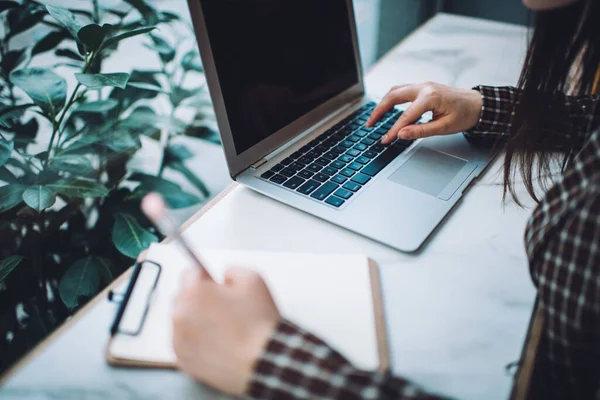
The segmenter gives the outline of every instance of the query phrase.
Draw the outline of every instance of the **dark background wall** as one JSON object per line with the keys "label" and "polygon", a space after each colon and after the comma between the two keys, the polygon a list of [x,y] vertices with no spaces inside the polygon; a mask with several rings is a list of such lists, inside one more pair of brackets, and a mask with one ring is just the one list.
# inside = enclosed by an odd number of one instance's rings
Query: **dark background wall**
{"label": "dark background wall", "polygon": [[383,55],[413,30],[438,12],[444,12],[525,25],[529,24],[530,14],[520,0],[381,0],[378,46],[378,56]]}

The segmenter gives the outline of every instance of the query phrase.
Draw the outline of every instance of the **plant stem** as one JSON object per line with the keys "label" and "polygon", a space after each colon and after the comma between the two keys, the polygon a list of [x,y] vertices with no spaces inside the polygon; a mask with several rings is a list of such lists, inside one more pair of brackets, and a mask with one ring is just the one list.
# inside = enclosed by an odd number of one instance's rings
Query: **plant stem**
{"label": "plant stem", "polygon": [[[61,126],[68,111],[74,103],[79,89],[82,85],[78,82],[71,96],[65,106],[58,121],[58,122],[53,121],[53,130],[50,141],[48,147],[46,158],[44,165],[46,167],[50,159],[52,148],[53,143],[57,132],[61,130]],[[93,61],[95,54],[96,53],[92,53],[88,60],[87,56],[86,61],[82,71],[84,75]]]}

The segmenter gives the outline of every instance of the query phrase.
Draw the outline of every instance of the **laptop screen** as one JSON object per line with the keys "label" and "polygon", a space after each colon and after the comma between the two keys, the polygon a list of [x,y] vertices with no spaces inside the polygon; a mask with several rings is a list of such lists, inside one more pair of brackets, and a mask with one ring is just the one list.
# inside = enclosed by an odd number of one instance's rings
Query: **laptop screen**
{"label": "laptop screen", "polygon": [[242,153],[310,111],[358,83],[359,77],[354,52],[348,6],[346,0],[201,0],[206,25],[237,154]]}

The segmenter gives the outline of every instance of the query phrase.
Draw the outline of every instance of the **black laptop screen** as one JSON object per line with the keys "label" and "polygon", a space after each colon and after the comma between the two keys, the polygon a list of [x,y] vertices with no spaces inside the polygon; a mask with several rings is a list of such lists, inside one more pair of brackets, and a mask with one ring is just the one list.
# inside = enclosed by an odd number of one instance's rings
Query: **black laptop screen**
{"label": "black laptop screen", "polygon": [[354,56],[351,29],[346,0],[201,0],[210,42],[237,154],[242,153],[295,120],[359,82],[359,77]]}

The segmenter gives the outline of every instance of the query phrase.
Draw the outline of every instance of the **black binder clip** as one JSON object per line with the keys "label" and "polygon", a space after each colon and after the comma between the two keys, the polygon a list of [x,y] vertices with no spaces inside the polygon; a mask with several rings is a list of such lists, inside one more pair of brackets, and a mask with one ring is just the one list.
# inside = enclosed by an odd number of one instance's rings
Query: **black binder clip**
{"label": "black binder clip", "polygon": [[[128,286],[124,294],[114,292],[110,291],[108,295],[108,300],[119,305],[115,319],[110,329],[111,337],[117,333],[132,336],[137,336],[141,331],[147,315],[152,297],[157,286],[161,274],[162,268],[159,264],[151,261],[142,261],[135,264],[133,270]],[[151,281],[146,282],[148,286],[146,295],[142,291],[141,295],[145,297],[143,310],[139,316],[139,321],[134,329],[129,330],[120,328],[121,323],[125,314],[128,304],[132,297],[140,276],[145,276],[148,275],[151,277]],[[135,296],[140,296],[137,290]]]}

